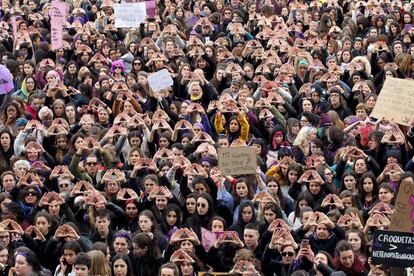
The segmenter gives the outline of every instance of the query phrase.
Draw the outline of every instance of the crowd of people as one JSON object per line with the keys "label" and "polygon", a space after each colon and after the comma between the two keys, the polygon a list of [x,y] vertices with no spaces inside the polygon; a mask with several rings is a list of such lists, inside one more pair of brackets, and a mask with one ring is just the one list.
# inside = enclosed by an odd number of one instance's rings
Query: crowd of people
{"label": "crowd of people", "polygon": [[[63,47],[53,51],[50,18],[51,1],[42,0],[3,0],[0,15],[0,62],[12,76],[14,88],[1,94],[0,135],[0,275],[194,276],[199,272],[226,272],[230,275],[356,275],[389,275],[396,269],[404,276],[404,269],[390,268],[371,259],[374,230],[388,230],[401,180],[412,178],[414,170],[413,156],[414,128],[400,125],[388,118],[370,117],[386,78],[412,79],[414,71],[414,1],[388,0],[357,1],[353,0],[165,0],[157,2],[157,17],[148,17],[137,27],[115,28],[114,0],[64,0],[68,7],[67,23],[63,26]],[[218,168],[218,148],[253,146],[258,157],[256,173],[247,175],[223,175]],[[167,68],[174,85],[160,91],[151,90],[147,76]]]}

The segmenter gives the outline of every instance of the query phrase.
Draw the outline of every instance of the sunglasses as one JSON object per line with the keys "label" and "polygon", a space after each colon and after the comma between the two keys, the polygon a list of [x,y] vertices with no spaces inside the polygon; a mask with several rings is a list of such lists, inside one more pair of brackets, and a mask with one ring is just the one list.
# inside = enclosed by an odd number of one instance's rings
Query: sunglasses
{"label": "sunglasses", "polygon": [[87,165],[92,166],[94,166],[98,164],[97,162],[87,162]]}
{"label": "sunglasses", "polygon": [[65,184],[67,183],[63,184],[59,184],[59,186],[58,184],[59,188],[65,188],[69,187],[69,184]]}
{"label": "sunglasses", "polygon": [[33,191],[31,191],[27,193],[27,196],[37,196],[37,193]]}
{"label": "sunglasses", "polygon": [[203,203],[197,203],[197,207],[205,208],[207,205]]}
{"label": "sunglasses", "polygon": [[141,65],[141,63],[139,62],[134,62],[134,65]]}
{"label": "sunglasses", "polygon": [[114,69],[123,69],[119,66],[115,66],[117,67],[114,67]]}
{"label": "sunglasses", "polygon": [[287,257],[285,256],[293,257],[295,253],[293,252],[282,252],[281,255],[285,257]]}

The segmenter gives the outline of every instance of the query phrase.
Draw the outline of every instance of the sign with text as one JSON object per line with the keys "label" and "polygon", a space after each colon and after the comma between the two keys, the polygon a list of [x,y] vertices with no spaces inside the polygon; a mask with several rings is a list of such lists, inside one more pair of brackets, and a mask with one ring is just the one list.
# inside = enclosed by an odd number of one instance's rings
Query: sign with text
{"label": "sign with text", "polygon": [[141,23],[145,20],[146,12],[146,6],[145,2],[136,2],[138,3],[118,4],[114,4],[115,20],[115,27],[120,28],[139,27],[140,23]]}
{"label": "sign with text", "polygon": [[151,88],[154,92],[157,92],[170,87],[173,86],[173,79],[172,79],[170,74],[167,69],[163,69],[159,71],[148,76],[147,80]]}
{"label": "sign with text", "polygon": [[125,1],[121,1],[121,3],[134,3],[145,2],[146,12],[147,17],[150,18],[154,18],[157,14],[157,4],[156,0],[148,0],[144,1],[136,0],[123,0]]}
{"label": "sign with text", "polygon": [[370,116],[374,117],[378,119],[386,118],[388,120],[392,120],[397,123],[406,126],[410,126],[414,119],[414,80],[409,80],[393,78],[387,78],[379,95],[377,101],[373,110]]}
{"label": "sign with text", "polygon": [[414,204],[414,184],[410,178],[408,178],[403,180],[399,186],[398,192],[395,205],[395,210],[391,216],[389,230],[393,231],[397,231],[410,233],[413,231],[414,221],[414,210],[413,212]]}
{"label": "sign with text", "polygon": [[372,260],[374,264],[380,264],[397,267],[409,267],[413,266],[414,260],[414,236],[412,233],[408,233],[398,232],[386,230],[376,230],[374,233],[372,249]]}
{"label": "sign with text", "polygon": [[52,2],[52,5],[50,10],[49,13],[51,25],[51,40],[52,50],[56,50],[62,48],[63,46],[63,26],[65,25],[67,13],[68,13],[68,6],[65,2],[57,1],[57,0]]}
{"label": "sign with text", "polygon": [[233,175],[254,174],[256,173],[257,165],[257,159],[255,149],[254,147],[231,147],[227,148],[218,148],[218,158],[219,168],[222,175]]}

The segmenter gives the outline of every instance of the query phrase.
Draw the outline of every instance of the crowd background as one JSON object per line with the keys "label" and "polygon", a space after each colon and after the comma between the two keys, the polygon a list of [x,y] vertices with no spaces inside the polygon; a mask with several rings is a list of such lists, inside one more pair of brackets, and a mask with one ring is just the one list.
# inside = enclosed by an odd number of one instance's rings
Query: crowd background
{"label": "crowd background", "polygon": [[[383,118],[369,117],[386,78],[412,79],[414,70],[413,1],[385,0],[354,1],[218,0],[166,0],[158,2],[158,15],[133,28],[119,29],[114,28],[114,1],[68,0],[69,12],[63,34],[63,48],[52,52],[49,11],[52,3],[43,0],[2,1],[0,26],[0,62],[12,73],[14,89],[1,96],[0,157],[1,184],[0,203],[0,275],[137,275],[188,276],[204,270],[244,275],[391,275],[389,267],[371,262],[372,235],[375,230],[388,228],[401,180],[412,178],[414,130]],[[218,168],[217,148],[253,146],[257,154],[257,172],[252,175],[222,175]],[[166,67],[174,81],[173,87],[157,92],[150,90],[147,77]]]}

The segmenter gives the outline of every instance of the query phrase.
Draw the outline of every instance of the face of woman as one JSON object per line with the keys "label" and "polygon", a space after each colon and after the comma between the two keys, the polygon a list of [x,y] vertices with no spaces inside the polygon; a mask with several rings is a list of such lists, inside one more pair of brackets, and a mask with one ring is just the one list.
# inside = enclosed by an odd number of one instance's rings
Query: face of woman
{"label": "face of woman", "polygon": [[118,254],[128,254],[128,241],[123,237],[117,237],[114,241],[114,251]]}
{"label": "face of woman", "polygon": [[195,198],[187,198],[186,201],[186,205],[187,211],[191,214],[195,213],[196,211],[196,203],[197,205]]}
{"label": "face of woman", "polygon": [[1,251],[0,252],[0,264],[5,265],[7,264],[8,260],[8,251],[9,250],[5,249]]}
{"label": "face of woman", "polygon": [[183,240],[180,245],[180,249],[181,249],[187,253],[194,253],[194,246],[191,241],[187,240]]}
{"label": "face of woman", "polygon": [[153,224],[151,220],[147,216],[143,215],[141,215],[138,222],[141,230],[144,232],[151,232]]}
{"label": "face of woman", "polygon": [[29,190],[27,194],[24,198],[24,200],[27,204],[32,205],[36,203],[37,199],[37,193],[33,190]]}
{"label": "face of woman", "polygon": [[24,72],[25,75],[28,76],[33,75],[34,71],[34,68],[29,64],[24,64],[23,68]]}
{"label": "face of woman", "polygon": [[264,211],[264,217],[268,224],[272,223],[276,218],[276,214],[270,209],[268,209]]}
{"label": "face of woman", "polygon": [[277,194],[279,187],[279,186],[275,181],[271,181],[269,182],[268,182],[266,186],[267,186],[267,190],[270,194],[275,195]]}
{"label": "face of woman", "polygon": [[7,115],[7,118],[9,118],[13,120],[16,119],[17,114],[17,110],[14,106],[10,106],[6,108],[8,109],[6,111]]}
{"label": "face of woman", "polygon": [[33,273],[32,267],[27,261],[25,257],[22,255],[18,254],[15,259],[15,270],[16,275],[22,276],[31,275],[32,271]]}
{"label": "face of woman", "polygon": [[126,215],[130,218],[134,218],[138,215],[138,211],[136,205],[132,203],[128,203],[126,207]]}
{"label": "face of woman", "polygon": [[379,191],[379,199],[380,201],[385,203],[390,204],[393,198],[394,194],[390,191],[388,189],[382,188]]}
{"label": "face of woman", "polygon": [[140,157],[140,155],[138,151],[134,151],[130,153],[129,160],[130,165],[133,166]]}
{"label": "face of woman", "polygon": [[103,124],[107,124],[109,119],[109,115],[107,111],[102,109],[101,111],[100,109],[98,116],[99,122]]}
{"label": "face of woman", "polygon": [[246,198],[248,194],[248,188],[246,183],[244,182],[240,182],[236,184],[236,193],[238,197],[242,198]]}
{"label": "face of woman", "polygon": [[11,138],[10,140],[10,135],[8,133],[3,133],[0,137],[0,141],[1,145],[4,149],[8,149],[10,148]]}
{"label": "face of woman", "polygon": [[76,256],[76,252],[72,250],[68,249],[64,249],[63,255],[66,261],[69,265],[72,265],[75,257]]}
{"label": "face of woman", "polygon": [[35,88],[35,83],[33,79],[32,78],[28,78],[26,81],[27,89],[29,91],[33,91]]}
{"label": "face of woman", "polygon": [[124,276],[128,275],[128,269],[127,265],[125,261],[121,259],[117,259],[113,264],[114,275],[115,274],[117,276]]}
{"label": "face of woman", "polygon": [[168,225],[173,226],[177,223],[178,218],[176,213],[175,211],[172,211],[168,212],[166,219],[168,224]]}
{"label": "face of woman", "polygon": [[199,215],[206,215],[208,212],[209,206],[208,201],[204,198],[201,197],[197,199],[197,211]]}
{"label": "face of woman", "polygon": [[71,119],[75,118],[76,115],[75,110],[73,106],[67,106],[66,109],[66,114],[67,118]]}
{"label": "face of woman", "polygon": [[367,167],[365,161],[361,159],[358,159],[355,164],[355,171],[357,174],[361,174],[366,172],[367,171]]}
{"label": "face of woman", "polygon": [[192,275],[193,271],[194,271],[193,267],[190,263],[184,262],[180,265],[181,271],[183,276],[187,276]]}
{"label": "face of woman", "polygon": [[48,206],[49,213],[54,217],[57,217],[59,214],[60,210],[60,206],[55,200],[51,202]]}
{"label": "face of woman", "polygon": [[[2,180],[2,184],[6,192],[9,192],[15,187],[16,183],[15,178],[10,174],[5,174]],[[5,200],[2,202],[3,203]]]}
{"label": "face of woman", "polygon": [[46,218],[44,217],[38,217],[35,223],[37,228],[39,229],[39,230],[44,236],[48,234],[50,228],[50,224]]}
{"label": "face of woman", "polygon": [[295,251],[293,247],[291,246],[286,246],[281,253],[282,257],[282,260],[283,264],[291,264],[293,261],[295,257]]}
{"label": "face of woman", "polygon": [[315,195],[318,194],[321,190],[320,184],[316,182],[310,182],[309,186],[309,190],[311,194]]}
{"label": "face of woman", "polygon": [[352,246],[353,251],[356,252],[361,249],[361,245],[362,241],[359,235],[356,233],[351,232],[348,236],[348,241]]}
{"label": "face of woman", "polygon": [[363,188],[366,193],[369,193],[373,191],[374,184],[371,178],[366,177],[363,181]]}
{"label": "face of woman", "polygon": [[212,223],[212,232],[219,232],[224,231],[224,226],[223,222],[218,220],[214,220]]}
{"label": "face of woman", "polygon": [[349,175],[344,178],[344,185],[347,190],[354,191],[356,187],[356,181],[354,177],[350,175]]}
{"label": "face of woman", "polygon": [[231,133],[234,133],[238,131],[240,127],[239,126],[239,122],[238,124],[237,120],[232,120],[230,123],[229,129]]}
{"label": "face of woman", "polygon": [[251,207],[249,206],[247,206],[242,209],[244,210],[241,210],[242,220],[245,222],[250,222],[252,220],[253,216],[253,211]]}
{"label": "face of woman", "polygon": [[156,206],[160,211],[164,210],[168,203],[168,202],[167,198],[163,197],[160,197],[156,198],[155,202]]}
{"label": "face of woman", "polygon": [[367,104],[370,109],[373,109],[376,103],[376,101],[374,97],[371,97],[367,99]]}
{"label": "face of woman", "polygon": [[314,259],[316,263],[319,263],[320,262],[327,265],[328,263],[328,259],[326,255],[321,253],[318,253],[315,257]]}
{"label": "face of woman", "polygon": [[151,179],[147,179],[144,184],[145,192],[149,194],[156,185],[156,183]]}

